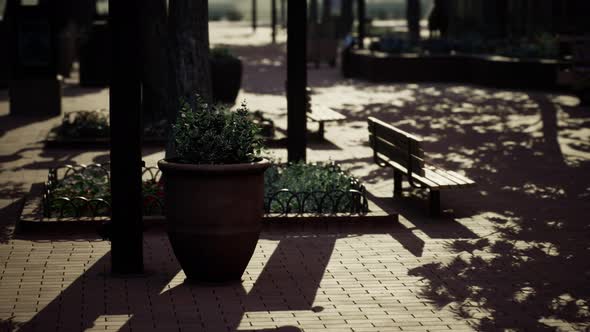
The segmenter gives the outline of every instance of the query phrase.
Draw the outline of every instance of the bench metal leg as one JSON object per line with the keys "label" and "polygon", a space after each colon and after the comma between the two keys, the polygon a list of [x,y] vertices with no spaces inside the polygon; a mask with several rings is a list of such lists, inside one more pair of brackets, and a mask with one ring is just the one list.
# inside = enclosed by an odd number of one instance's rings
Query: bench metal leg
{"label": "bench metal leg", "polygon": [[430,190],[429,194],[430,198],[429,197],[430,205],[430,214],[432,217],[436,217],[440,216],[440,208],[441,210],[440,201],[440,191],[436,190]]}
{"label": "bench metal leg", "polygon": [[394,186],[393,197],[398,197],[402,195],[402,184],[403,174],[400,172],[394,169],[393,179],[394,183]]}
{"label": "bench metal leg", "polygon": [[318,133],[320,140],[324,140],[324,123],[323,121],[319,121],[319,126]]}

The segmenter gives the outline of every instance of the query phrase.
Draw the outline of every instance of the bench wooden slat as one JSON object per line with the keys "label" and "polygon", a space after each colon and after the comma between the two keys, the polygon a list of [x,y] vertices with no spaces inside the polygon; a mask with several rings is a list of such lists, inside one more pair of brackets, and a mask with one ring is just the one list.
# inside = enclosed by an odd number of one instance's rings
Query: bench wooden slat
{"label": "bench wooden slat", "polygon": [[[412,179],[422,185],[424,185],[430,188],[434,188],[437,189],[438,187],[438,183],[433,182],[432,180],[415,173],[412,173]],[[377,153],[377,157],[388,164],[392,167],[399,170],[404,173],[408,174],[407,168],[400,164],[390,159],[385,155],[380,153]]]}
{"label": "bench wooden slat", "polygon": [[421,145],[422,140],[421,139],[387,124],[377,119],[370,117],[369,124],[369,130],[372,134],[382,138],[392,144],[399,146],[400,149],[408,150],[408,146],[410,152],[420,158],[424,159],[424,152]]}
{"label": "bench wooden slat", "polygon": [[416,136],[399,129],[388,124],[374,117],[369,117],[369,121],[381,126],[405,136],[406,136],[416,141],[420,142],[424,141],[422,139]]}
{"label": "bench wooden slat", "polygon": [[446,171],[450,174],[462,180],[468,184],[469,186],[473,186],[477,184],[472,180],[464,176],[459,173],[452,171]]}
{"label": "bench wooden slat", "polygon": [[408,156],[407,150],[401,149],[384,140],[379,137],[373,135],[369,135],[369,137],[371,144],[376,151],[385,155],[390,159],[407,168],[409,166],[408,163],[409,157],[412,161],[411,170],[412,172],[422,176],[425,174],[423,169],[424,163],[423,159],[419,158],[414,155]]}
{"label": "bench wooden slat", "polygon": [[[442,180],[441,177],[433,177],[432,175],[434,171],[428,168],[425,176],[421,176],[415,173],[412,173],[412,179],[416,182],[429,188],[435,190],[442,190],[449,189],[470,187],[475,185],[475,182],[468,183],[460,185],[454,181],[452,184],[450,180]],[[384,154],[378,154],[378,157],[388,164],[392,167],[401,171],[402,172],[407,174],[407,168],[392,160],[387,158]],[[432,167],[431,165],[427,165],[427,167]]]}
{"label": "bench wooden slat", "polygon": [[339,121],[347,119],[345,116],[327,107],[322,106],[318,105],[313,105],[311,108],[311,112],[307,112],[307,117],[311,120],[317,122],[322,122]]}
{"label": "bench wooden slat", "polygon": [[434,182],[438,184],[438,188],[440,189],[444,189],[458,186],[458,184],[450,180],[428,168],[425,168],[425,177]]}
{"label": "bench wooden slat", "polygon": [[447,171],[443,169],[435,167],[436,166],[430,165],[429,165],[424,166],[434,172],[440,176],[445,178],[453,183],[457,186],[461,187],[465,187],[469,186],[475,183],[470,183],[451,174]]}

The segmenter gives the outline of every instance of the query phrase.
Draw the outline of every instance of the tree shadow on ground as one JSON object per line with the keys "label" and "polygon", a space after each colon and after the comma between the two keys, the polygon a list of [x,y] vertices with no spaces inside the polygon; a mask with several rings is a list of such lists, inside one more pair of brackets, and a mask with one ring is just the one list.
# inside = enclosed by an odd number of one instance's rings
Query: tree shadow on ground
{"label": "tree shadow on ground", "polygon": [[9,114],[0,116],[0,139],[8,132],[28,125],[33,123],[45,121],[53,117],[54,116],[22,116],[10,115]]}
{"label": "tree shadow on ground", "polygon": [[[404,130],[423,137],[427,158],[446,169],[464,172],[479,184],[475,189],[449,191],[442,194],[443,208],[450,209],[441,220],[428,219],[425,192],[416,191],[397,199],[385,198],[384,204],[397,210],[418,229],[433,238],[447,236],[446,246],[456,258],[411,269],[410,275],[422,277],[429,285],[422,294],[440,308],[450,308],[461,318],[470,319],[479,331],[494,331],[500,329],[546,331],[557,331],[562,327],[584,329],[590,326],[590,289],[586,286],[590,273],[589,248],[590,226],[587,220],[590,209],[590,113],[571,96],[530,91],[507,91],[469,86],[441,84],[400,84],[389,86],[366,86],[359,89],[372,93],[368,103],[345,104],[338,110],[347,115],[350,122],[363,123],[370,116],[375,116]],[[359,177],[368,184],[378,184],[392,180],[391,170],[374,167]],[[397,238],[405,248],[418,257],[422,254],[421,240],[409,226],[407,233]],[[372,163],[371,157],[339,161],[361,171],[357,163]],[[360,144],[365,144],[368,139],[364,126]],[[453,231],[448,228],[455,224],[460,226]],[[355,129],[349,124],[347,133]]]}
{"label": "tree shadow on ground", "polygon": [[[110,162],[110,151],[103,148],[72,149],[64,148],[29,147],[20,150],[8,155],[0,156],[0,162],[6,162],[15,161],[24,158],[23,154],[33,151],[40,151],[33,159],[27,158],[30,162],[14,167],[7,169],[11,171],[32,170],[48,170],[52,168],[61,167],[67,165],[75,165],[80,163],[76,160],[81,156],[88,153],[96,153],[92,158],[92,163],[100,163],[102,164]],[[163,148],[146,146],[142,148],[142,156],[148,156],[163,150]],[[36,159],[44,159],[42,162]]]}
{"label": "tree shadow on ground", "polygon": [[[336,240],[345,237],[357,235],[368,230],[363,227],[352,229],[345,233],[322,230],[306,233],[271,231],[263,233],[262,237],[268,243],[258,245],[257,253],[243,276],[243,282],[222,286],[190,284],[183,283],[184,279],[166,236],[160,233],[147,233],[144,242],[144,257],[146,276],[134,278],[117,278],[110,275],[110,252],[90,264],[76,280],[60,292],[29,321],[23,324],[19,331],[84,330],[92,327],[99,328],[111,320],[115,322],[119,316],[120,326],[119,331],[157,331],[187,329],[209,331],[300,331],[295,325],[299,325],[303,315],[312,320],[324,310],[334,310],[335,303],[324,307],[313,304],[334,249]],[[249,326],[249,320],[265,321],[264,326]],[[274,322],[271,317],[281,311],[281,323]],[[294,311],[298,316],[286,314]]]}
{"label": "tree shadow on ground", "polygon": [[0,245],[8,242],[12,236],[16,221],[21,211],[23,203],[22,197],[29,188],[25,188],[24,183],[12,181],[9,181],[0,183]]}
{"label": "tree shadow on ground", "polygon": [[[431,299],[439,308],[450,307],[460,317],[471,320],[481,331],[494,331],[498,329],[554,331],[567,324],[582,329],[590,325],[590,289],[586,286],[590,273],[589,248],[590,229],[587,219],[590,211],[589,162],[590,145],[587,130],[590,125],[590,115],[579,109],[556,102],[557,96],[531,92],[515,92],[452,86],[422,86],[411,93],[413,99],[396,108],[388,104],[367,104],[360,112],[351,112],[350,116],[365,119],[369,116],[376,116],[405,130],[423,136],[431,159],[447,168],[465,170],[479,185],[476,191],[457,191],[448,194],[448,205],[464,212],[463,217],[475,216],[490,223],[491,227],[482,238],[449,240],[446,247],[457,256],[448,262],[431,263],[411,270],[410,275],[423,277],[429,284],[421,295]],[[434,98],[429,98],[423,94],[432,94]]]}
{"label": "tree shadow on ground", "polygon": [[0,244],[8,243],[13,236],[15,224],[15,220],[17,220],[23,205],[23,199],[19,199],[13,201],[7,205],[0,208]]}
{"label": "tree shadow on ground", "polygon": [[18,328],[21,324],[19,323],[14,322],[14,318],[10,317],[12,318],[4,319],[0,319],[0,332],[9,332],[17,330]]}

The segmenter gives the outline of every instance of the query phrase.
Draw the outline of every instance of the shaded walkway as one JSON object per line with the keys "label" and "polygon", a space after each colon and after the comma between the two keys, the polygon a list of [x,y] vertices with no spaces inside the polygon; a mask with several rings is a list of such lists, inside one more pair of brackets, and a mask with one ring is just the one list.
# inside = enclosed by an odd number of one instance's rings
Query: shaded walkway
{"label": "shaded walkway", "polygon": [[[314,101],[339,110],[350,118],[345,124],[326,126],[327,143],[310,145],[309,160],[336,160],[365,182],[377,204],[400,211],[400,223],[379,230],[360,226],[354,231],[324,230],[312,233],[291,232],[265,233],[248,268],[243,284],[224,287],[186,286],[163,233],[148,233],[145,242],[148,278],[116,279],[108,276],[109,244],[90,236],[47,235],[43,238],[14,238],[12,231],[22,197],[31,184],[46,179],[47,168],[66,162],[86,163],[108,159],[108,151],[45,150],[39,142],[57,118],[30,123],[7,116],[7,102],[0,101],[0,245],[0,332],[22,325],[23,331],[111,330],[115,331],[216,330],[242,331],[253,330],[299,330],[376,331],[415,330],[422,331],[495,331],[503,328],[518,331],[586,330],[589,326],[590,228],[590,111],[580,108],[573,96],[534,91],[509,91],[451,84],[406,84],[384,85],[341,79],[335,69],[310,69],[310,83],[315,89]],[[392,172],[372,164],[366,125],[367,116],[375,116],[425,138],[427,155],[436,163],[467,174],[478,182],[478,188],[442,194],[443,218],[429,219],[423,194],[417,190],[392,201]],[[286,127],[286,102],[279,88],[283,86],[281,46],[238,46],[235,52],[242,53],[247,64],[244,88],[239,98],[248,100],[250,107],[267,112],[284,131]],[[63,101],[65,110],[104,104],[105,92],[72,93]],[[163,155],[158,151],[144,151],[148,164],[152,164]],[[286,156],[285,150],[274,150],[276,157]]]}

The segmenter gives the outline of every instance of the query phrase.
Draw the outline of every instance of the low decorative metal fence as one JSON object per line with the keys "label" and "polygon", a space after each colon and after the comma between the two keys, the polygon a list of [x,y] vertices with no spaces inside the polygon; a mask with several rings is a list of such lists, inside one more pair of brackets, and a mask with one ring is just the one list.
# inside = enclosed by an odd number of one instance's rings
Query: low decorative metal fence
{"label": "low decorative metal fence", "polygon": [[[291,214],[293,213],[298,214],[308,213],[317,214],[334,214],[339,213],[362,214],[368,212],[368,201],[366,197],[366,189],[357,179],[347,174],[335,163],[320,165],[329,172],[333,173],[347,180],[347,189],[333,189],[321,191],[295,191],[285,188],[266,193],[264,203],[265,213]],[[286,164],[274,165],[280,170],[284,170],[290,165]]]}
{"label": "low decorative metal fence", "polygon": [[[110,164],[93,164],[89,165],[71,165],[50,169],[42,200],[44,218],[77,218],[86,217],[91,218],[107,216],[111,216],[110,177]],[[368,201],[366,197],[366,188],[356,179],[346,174],[335,164],[324,165],[330,172],[346,178],[348,185],[346,190],[340,189],[321,191],[294,191],[285,188],[265,193],[264,208],[265,214],[277,214],[281,215],[294,214],[334,214],[338,213],[363,214],[368,212]],[[155,167],[142,167],[143,215],[148,216],[165,215],[165,200],[160,170]],[[289,165],[277,165],[278,169],[285,169]]]}

